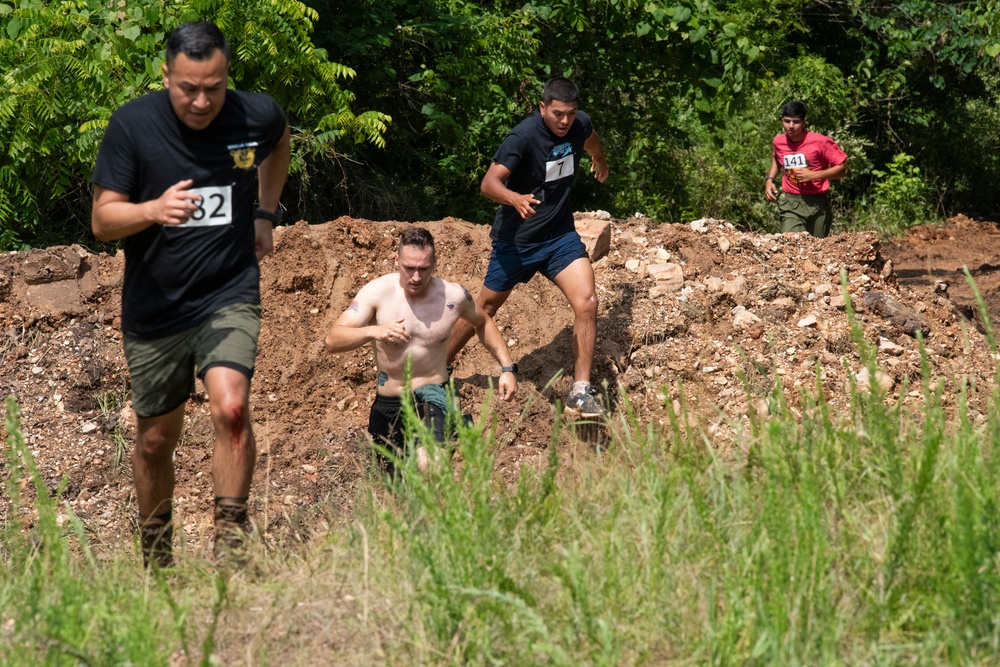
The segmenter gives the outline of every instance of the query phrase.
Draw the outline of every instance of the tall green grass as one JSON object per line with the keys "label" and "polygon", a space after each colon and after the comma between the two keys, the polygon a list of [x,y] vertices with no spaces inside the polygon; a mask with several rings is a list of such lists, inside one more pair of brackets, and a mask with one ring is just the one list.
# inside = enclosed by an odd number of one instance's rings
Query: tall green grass
{"label": "tall green grass", "polygon": [[[753,414],[740,446],[722,456],[686,405],[661,430],[639,423],[625,395],[600,448],[576,437],[576,426],[555,422],[544,468],[525,467],[514,484],[496,476],[496,436],[488,411],[472,426],[458,425],[459,464],[436,463],[426,475],[418,474],[411,454],[400,461],[401,478],[387,487],[375,479],[363,488],[352,520],[305,545],[273,545],[256,553],[249,570],[228,577],[191,557],[163,579],[144,575],[130,545],[118,546],[129,555],[97,562],[82,527],[48,491],[27,502],[15,471],[28,469],[28,488],[45,489],[17,433],[16,407],[8,401],[7,464],[16,518],[33,511],[34,522],[12,521],[3,531],[3,580],[0,584],[0,662],[7,664],[165,664],[181,649],[203,664],[578,665],[992,665],[1000,663],[1000,556],[1000,390],[968,384],[945,406],[943,386],[924,357],[921,410],[913,412],[872,386],[852,386],[848,408],[830,409],[820,380],[800,393],[794,412],[777,377],[766,414]],[[990,395],[985,422],[969,419],[972,392]],[[411,438],[438,452],[420,422],[407,412]],[[876,357],[856,327],[854,336],[863,361],[874,372]]]}

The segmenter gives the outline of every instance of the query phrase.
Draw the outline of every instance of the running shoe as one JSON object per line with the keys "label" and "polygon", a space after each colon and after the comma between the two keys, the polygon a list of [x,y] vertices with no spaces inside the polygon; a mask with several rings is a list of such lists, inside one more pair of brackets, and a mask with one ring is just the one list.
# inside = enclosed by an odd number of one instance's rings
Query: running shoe
{"label": "running shoe", "polygon": [[600,417],[605,414],[605,410],[598,397],[597,392],[592,385],[588,384],[584,390],[571,391],[565,403],[565,409],[579,415],[580,417],[591,418]]}

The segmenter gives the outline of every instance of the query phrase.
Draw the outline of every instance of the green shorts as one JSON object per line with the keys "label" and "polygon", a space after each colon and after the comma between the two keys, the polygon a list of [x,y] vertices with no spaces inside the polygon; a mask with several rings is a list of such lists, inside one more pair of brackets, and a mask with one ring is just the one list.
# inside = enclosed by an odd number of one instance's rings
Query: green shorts
{"label": "green shorts", "polygon": [[203,380],[206,372],[215,365],[237,370],[252,379],[261,324],[259,305],[242,303],[222,307],[200,324],[179,333],[155,339],[140,339],[124,336],[124,350],[130,373],[133,409],[138,417],[155,417],[171,412],[186,401],[195,390],[195,367],[198,378]]}
{"label": "green shorts", "polygon": [[778,206],[782,233],[800,232],[805,231],[816,237],[823,238],[829,235],[833,220],[831,207],[827,194],[811,195],[799,195],[782,193],[779,199]]}

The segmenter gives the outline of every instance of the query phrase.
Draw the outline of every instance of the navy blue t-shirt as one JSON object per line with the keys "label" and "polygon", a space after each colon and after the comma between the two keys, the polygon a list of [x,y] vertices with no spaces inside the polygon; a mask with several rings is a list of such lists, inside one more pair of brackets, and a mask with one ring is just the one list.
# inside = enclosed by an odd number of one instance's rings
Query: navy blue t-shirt
{"label": "navy blue t-shirt", "polygon": [[224,306],[239,303],[259,303],[259,268],[254,251],[255,236],[253,210],[257,195],[257,166],[268,156],[283,135],[286,119],[279,105],[268,95],[229,90],[219,115],[203,130],[191,130],[176,117],[166,90],[149,93],[122,106],[111,117],[92,172],[92,183],[128,196],[130,202],[139,203],[155,199],[177,182],[193,178],[192,188],[203,196],[201,208],[185,226],[155,225],[124,239],[125,267],[122,300],[122,330],[136,338],[157,338],[193,327]]}
{"label": "navy blue t-shirt", "polygon": [[511,173],[505,184],[508,189],[521,194],[534,193],[543,203],[535,206],[536,214],[524,220],[514,207],[506,205],[500,207],[491,231],[492,238],[519,244],[538,243],[575,230],[569,196],[585,143],[593,131],[591,120],[586,113],[579,110],[565,137],[557,137],[548,129],[539,111],[535,111],[512,129],[494,156],[493,161],[509,169]]}

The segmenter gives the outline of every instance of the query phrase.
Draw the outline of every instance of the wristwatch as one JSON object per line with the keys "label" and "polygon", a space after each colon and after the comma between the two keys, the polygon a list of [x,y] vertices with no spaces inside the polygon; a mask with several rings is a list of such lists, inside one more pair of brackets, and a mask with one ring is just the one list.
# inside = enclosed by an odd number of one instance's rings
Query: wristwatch
{"label": "wristwatch", "polygon": [[765,177],[765,182],[769,181],[773,181],[775,177],[769,175]]}
{"label": "wristwatch", "polygon": [[275,211],[270,211],[257,207],[254,210],[254,219],[265,219],[275,224],[280,223],[283,217],[283,211],[279,209]]}
{"label": "wristwatch", "polygon": [[509,372],[517,375],[519,372],[518,363],[514,363],[509,366],[503,366],[501,369],[501,373]]}

